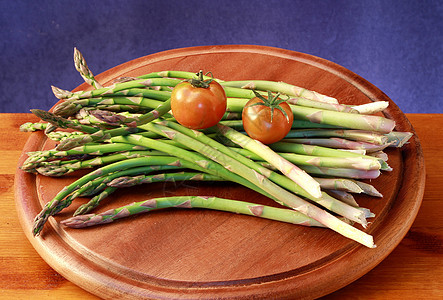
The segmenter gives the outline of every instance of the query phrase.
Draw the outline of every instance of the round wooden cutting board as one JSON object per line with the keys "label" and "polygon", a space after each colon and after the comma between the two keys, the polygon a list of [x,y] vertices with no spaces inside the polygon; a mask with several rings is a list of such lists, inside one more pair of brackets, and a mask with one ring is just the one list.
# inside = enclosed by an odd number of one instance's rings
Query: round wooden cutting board
{"label": "round wooden cutting board", "polygon": [[[378,248],[368,249],[328,229],[304,227],[241,215],[205,210],[170,209],[132,217],[106,225],[82,229],[67,229],[58,222],[71,216],[77,207],[89,199],[79,198],[68,208],[47,223],[40,236],[33,237],[31,231],[34,217],[61,189],[85,172],[81,172],[59,178],[36,176],[17,169],[16,182],[16,205],[23,229],[35,249],[51,267],[69,280],[90,292],[104,298],[168,298],[172,299],[185,298],[232,298],[241,299],[278,298],[303,299],[316,298],[334,291],[356,280],[378,264],[395,248],[408,231],[419,209],[424,191],[425,174],[423,156],[418,139],[415,135],[402,149],[388,149],[389,163],[393,170],[370,182],[385,196],[381,198],[359,195],[355,197],[361,206],[369,208],[377,215],[365,231],[373,236]],[[344,104],[361,104],[379,100],[389,101],[390,105],[383,115],[396,121],[396,131],[413,131],[411,125],[399,108],[380,90],[359,76],[332,62],[306,54],[275,48],[256,46],[232,45],[196,47],[172,50],[143,57],[123,64],[95,77],[103,84],[110,84],[116,77],[135,76],[161,70],[211,71],[215,77],[225,80],[263,79],[290,83],[334,97]],[[210,195],[271,205],[275,205],[272,201],[255,192],[231,183],[186,182],[173,184],[154,184],[122,189],[113,194],[97,211],[101,211],[158,196],[185,195]],[[19,165],[26,159],[26,152],[51,148],[55,145],[42,132],[32,134],[23,151]],[[85,90],[91,88],[84,83],[75,90]]]}

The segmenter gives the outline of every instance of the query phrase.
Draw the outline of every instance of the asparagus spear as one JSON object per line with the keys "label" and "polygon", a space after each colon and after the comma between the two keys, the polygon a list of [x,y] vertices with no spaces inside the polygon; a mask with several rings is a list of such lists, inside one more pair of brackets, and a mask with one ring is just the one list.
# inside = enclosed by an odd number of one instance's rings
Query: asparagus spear
{"label": "asparagus spear", "polygon": [[[303,106],[313,108],[318,108],[318,109],[352,113],[358,113],[358,111],[350,107],[336,103],[330,103],[307,98],[295,95],[291,90],[283,89],[279,90],[278,87],[271,87],[271,89],[265,89],[265,86],[262,87],[261,91],[257,91],[254,85],[245,89],[242,87],[236,86],[230,82],[222,82],[222,84],[228,97],[244,98],[249,99],[253,98],[256,94],[251,92],[253,91],[257,93],[264,93],[264,91],[272,91],[282,93],[290,98],[286,101],[290,104],[297,106]],[[282,82],[268,82],[272,85],[280,85]],[[290,96],[294,96],[291,99]]]}
{"label": "asparagus spear", "polygon": [[378,151],[374,152],[371,152],[367,154],[374,157],[375,157],[386,162],[387,160],[388,162],[388,154],[382,151]]}
{"label": "asparagus spear", "polygon": [[[260,174],[246,167],[237,161],[225,156],[220,152],[215,149],[195,140],[177,132],[168,131],[167,135],[171,137],[180,137],[181,142],[188,139],[187,146],[191,147],[196,151],[200,152],[220,163],[234,172],[245,178],[254,185],[256,190],[259,186],[273,199],[279,203],[283,203],[292,208],[303,213],[333,230],[345,236],[361,243],[369,247],[374,247],[373,237],[349,225],[323,210],[317,207],[276,185]],[[143,145],[148,145],[154,149],[162,151],[168,152],[167,147],[161,142],[144,138],[136,135],[130,135],[116,138],[120,143],[126,140],[131,143]],[[183,149],[176,148],[173,155],[179,155],[184,154],[183,159],[193,159],[191,153],[186,154]],[[155,127],[160,125],[151,123],[146,126]],[[211,164],[206,161],[205,163],[208,167]]]}
{"label": "asparagus spear", "polygon": [[337,99],[309,90],[286,83],[282,82],[278,82],[261,80],[248,80],[246,81],[227,81],[220,83],[226,87],[234,87],[248,89],[269,90],[275,92],[280,92],[287,95],[297,97],[313,100],[319,102],[336,104],[338,103]]}
{"label": "asparagus spear", "polygon": [[313,176],[323,176],[338,177],[342,177],[350,179],[374,179],[378,178],[380,174],[380,170],[362,170],[354,169],[336,168],[318,167],[314,166],[300,165],[300,168],[309,174]]}
{"label": "asparagus spear", "polygon": [[173,197],[156,198],[127,205],[116,209],[112,209],[99,214],[79,215],[60,222],[64,225],[73,228],[80,228],[109,223],[120,218],[126,217],[140,213],[144,213],[154,210],[168,208],[204,208],[254,216],[284,222],[308,226],[314,226],[323,227],[323,225],[310,219],[294,210],[278,208],[235,200],[231,200],[214,197],[196,196],[179,196]]}
{"label": "asparagus spear", "polygon": [[91,159],[85,160],[75,161],[73,162],[69,161],[63,164],[44,164],[36,168],[36,171],[41,174],[47,176],[60,177],[79,170],[82,169],[93,168],[99,166],[101,166],[120,161],[133,158],[151,156],[162,156],[165,154],[154,151],[146,150],[148,151],[129,151],[118,153],[111,154],[111,155],[95,157]]}
{"label": "asparagus spear", "polygon": [[359,111],[353,108],[348,106],[335,103],[327,103],[315,100],[311,100],[300,97],[293,97],[295,98],[291,98],[286,101],[290,104],[304,106],[313,108],[317,108],[334,111],[352,113],[359,113]]}
{"label": "asparagus spear", "polygon": [[386,135],[388,139],[388,142],[392,143],[390,145],[390,146],[395,147],[399,147],[399,148],[406,144],[413,135],[413,133],[409,132],[398,132],[394,131]]}
{"label": "asparagus spear", "polygon": [[[144,126],[146,130],[150,129],[159,133],[163,130],[165,136],[168,136],[175,140],[181,141],[185,145],[189,145],[189,150],[195,142],[183,140],[180,136],[168,134],[172,131],[164,127],[162,129],[157,127],[163,125],[164,125],[179,132],[197,140],[205,145],[213,148],[220,152],[216,155],[222,161],[231,167],[232,163],[229,162],[229,158],[235,159],[246,167],[257,172],[277,184],[289,191],[308,199],[342,216],[366,226],[367,223],[363,212],[356,210],[329,196],[323,192],[320,198],[313,197],[290,179],[282,175],[267,169],[242,155],[230,148],[226,147],[198,131],[189,129],[177,123],[168,121],[162,121],[160,122],[155,122],[160,125],[151,124]],[[210,157],[215,157],[213,153]],[[228,159],[223,155],[228,155]]]}
{"label": "asparagus spear", "polygon": [[302,144],[322,146],[325,147],[339,149],[343,149],[358,150],[360,149],[365,150],[369,153],[370,152],[374,152],[382,150],[390,146],[392,144],[387,142],[382,145],[378,145],[373,143],[369,143],[361,141],[353,141],[341,138],[332,137],[330,138],[286,138],[281,141],[286,142]]}
{"label": "asparagus spear", "polygon": [[354,181],[363,191],[366,194],[377,197],[383,197],[383,195],[373,186],[367,183],[366,183],[359,181]]}
{"label": "asparagus spear", "polygon": [[[157,155],[159,154],[149,150],[145,147],[135,146],[124,144],[113,143],[111,144],[91,144],[82,146],[66,151],[51,150],[28,152],[29,157],[24,162],[21,167],[22,170],[29,172],[36,172],[36,169],[41,167],[49,169],[53,169],[54,167],[64,165],[63,168],[71,169],[70,172],[77,170],[79,168],[84,168],[85,166],[92,167],[96,166],[99,161],[95,158],[90,158],[94,156],[102,156],[106,154],[112,153],[119,159],[126,156],[147,154],[152,155]],[[109,161],[113,156],[109,155],[105,160]],[[143,153],[136,151],[144,151]],[[43,174],[47,174],[44,170]]]}
{"label": "asparagus spear", "polygon": [[[334,111],[295,105],[290,104],[295,119],[307,121],[314,123],[330,125],[352,129],[372,131],[385,134],[391,132],[395,126],[395,121],[384,117],[373,115],[364,115],[360,114]],[[246,103],[246,99],[235,98],[229,94],[229,90],[225,90],[228,97],[228,111],[233,112],[240,112]]]}
{"label": "asparagus spear", "polygon": [[[220,166],[209,165],[208,161],[196,153],[191,159],[193,162],[186,159],[180,159],[176,157],[166,156],[148,156],[136,158],[131,158],[123,160],[104,166],[93,171],[78,179],[69,185],[64,187],[57,195],[44,206],[42,210],[35,218],[32,231],[34,236],[40,233],[49,217],[56,214],[66,207],[70,206],[72,199],[66,197],[83,185],[90,181],[114,172],[144,166],[157,165],[162,165],[177,166],[192,169],[201,172],[214,172],[211,174],[218,175],[218,170],[224,175],[226,179],[244,185],[249,188],[253,187],[249,182],[238,176],[229,172]],[[269,195],[258,187],[255,187],[257,191],[265,195]],[[170,149],[177,150],[169,147]]]}
{"label": "asparagus spear", "polygon": [[117,187],[108,186],[104,186],[106,187],[102,190],[89,201],[86,203],[78,207],[76,211],[74,212],[73,216],[83,215],[89,212],[98,206],[102,201],[102,200],[106,198],[118,189]]}
{"label": "asparagus spear", "polygon": [[337,137],[342,138],[369,143],[380,145],[385,145],[388,141],[388,137],[382,134],[376,133],[372,131],[354,130],[332,129],[300,129],[296,130],[291,130],[285,138],[306,138]]}
{"label": "asparagus spear", "polygon": [[70,201],[76,197],[91,195],[95,195],[90,201],[78,207],[74,214],[74,215],[84,214],[89,212],[93,209],[97,207],[101,202],[104,199],[116,190],[119,186],[112,186],[111,183],[115,180],[119,178],[131,178],[141,176],[140,174],[146,175],[152,172],[157,171],[163,171],[170,170],[179,169],[179,166],[161,165],[159,166],[144,166],[115,172],[108,175],[103,176],[89,182],[78,189],[75,192],[71,197]]}
{"label": "asparagus spear", "polygon": [[74,62],[76,70],[77,70],[85,81],[87,83],[97,89],[103,88],[103,86],[97,81],[92,73],[88,67],[86,62],[83,56],[77,48],[74,48]]}
{"label": "asparagus spear", "polygon": [[310,176],[292,163],[278,155],[270,148],[256,140],[249,138],[249,137],[226,126],[219,124],[215,127],[217,131],[242,147],[255,153],[274,166],[284,174],[291,179],[301,187],[309,194],[316,198],[322,197],[319,184]]}
{"label": "asparagus spear", "polygon": [[118,188],[144,184],[146,183],[163,182],[172,182],[192,180],[195,181],[224,181],[226,180],[218,176],[205,173],[191,172],[177,172],[173,173],[164,173],[152,175],[125,176],[118,177],[114,179],[107,184],[109,186]]}
{"label": "asparagus spear", "polygon": [[[199,73],[189,72],[185,71],[169,70],[164,70],[166,71],[154,72],[147,74],[142,75],[136,78],[142,79],[155,78],[171,78],[192,79],[197,79],[199,75]],[[211,79],[215,80],[219,82],[223,82],[222,80],[205,75],[203,75],[203,79],[206,80]]]}
{"label": "asparagus spear", "polygon": [[[297,166],[302,165],[311,165],[319,167],[347,168],[352,168],[364,170],[376,170],[381,169],[381,165],[378,161],[371,159],[360,157],[321,157],[306,155],[302,155],[291,153],[277,153],[282,157],[292,163],[296,164]],[[249,150],[241,148],[232,148],[232,150],[254,160],[263,160],[260,156]]]}
{"label": "asparagus spear", "polygon": [[73,136],[67,139],[63,139],[56,147],[57,150],[65,151],[90,143],[106,141],[107,140],[114,136],[130,134],[131,133],[135,133],[139,131],[139,129],[135,127],[119,127],[114,129],[104,130],[99,130],[92,134],[81,134],[77,136]]}
{"label": "asparagus spear", "polygon": [[54,131],[47,134],[46,134],[48,138],[54,141],[58,141],[59,142],[66,139],[72,139],[84,134],[83,132],[77,131],[68,132],[66,131]]}
{"label": "asparagus spear", "polygon": [[320,185],[322,189],[327,190],[341,190],[353,193],[361,193],[364,191],[355,181],[343,178],[321,178],[318,177],[314,178]]}
{"label": "asparagus spear", "polygon": [[333,157],[360,157],[377,160],[382,166],[382,170],[389,169],[389,167],[386,162],[381,159],[369,155],[365,155],[339,149],[334,149],[320,146],[301,144],[292,143],[284,142],[279,142],[269,145],[274,151],[283,152],[294,153],[304,155],[320,156]]}
{"label": "asparagus spear", "polygon": [[67,119],[56,115],[50,112],[38,109],[32,109],[31,112],[42,120],[54,125],[55,126],[59,128],[69,128],[88,133],[95,133],[100,130],[99,129],[89,126],[81,124],[72,120]]}
{"label": "asparagus spear", "polygon": [[25,122],[27,123],[22,124],[19,129],[22,132],[32,132],[36,131],[45,130],[47,127],[48,123],[36,122],[38,123],[29,122]]}
{"label": "asparagus spear", "polygon": [[69,116],[73,114],[79,110],[84,107],[94,107],[102,105],[118,105],[135,106],[145,108],[155,108],[159,106],[161,102],[169,99],[170,93],[168,92],[152,90],[149,89],[144,92],[145,96],[106,96],[82,99],[76,99],[66,100],[56,105],[53,110],[55,114],[62,116]]}
{"label": "asparagus spear", "polygon": [[154,86],[174,86],[181,82],[181,80],[168,78],[153,78],[151,79],[145,79],[135,80],[127,82],[119,83],[114,84],[108,87],[88,91],[70,92],[56,87],[52,87],[55,96],[60,99],[81,99],[90,98],[109,95],[116,95],[116,93],[120,93],[120,95],[128,95],[127,90],[133,89],[148,88]]}
{"label": "asparagus spear", "polygon": [[371,115],[365,115],[350,113],[330,111],[313,108],[297,106],[298,107],[292,107],[295,119],[307,120],[316,123],[327,124],[346,127],[346,128],[364,130],[373,131],[381,133],[389,133],[395,128],[395,121],[383,117]]}
{"label": "asparagus spear", "polygon": [[[308,121],[300,120],[293,120],[292,127],[290,128],[295,129],[308,129],[321,128],[323,129],[328,128],[332,128],[337,129],[338,127],[336,126],[324,124],[320,124],[314,123]],[[227,120],[229,119],[221,119],[223,120],[219,122],[226,126],[233,128],[237,130],[243,130],[243,124],[241,119],[241,115],[239,115],[234,118]],[[235,113],[228,113],[231,114],[237,114]]]}
{"label": "asparagus spear", "polygon": [[374,114],[378,112],[380,112],[387,108],[389,106],[389,102],[387,101],[375,101],[370,103],[354,106],[351,107],[356,110],[361,114]]}
{"label": "asparagus spear", "polygon": [[325,192],[329,193],[328,194],[350,205],[355,207],[359,207],[359,206],[355,199],[351,194],[346,191],[340,190],[329,190]]}
{"label": "asparagus spear", "polygon": [[27,152],[29,156],[25,163],[36,162],[47,160],[53,158],[58,158],[67,156],[84,154],[99,155],[103,155],[108,153],[124,151],[139,150],[146,150],[149,148],[139,146],[135,146],[122,143],[110,143],[106,144],[89,144],[80,146],[66,151],[62,151],[54,149],[42,151]]}

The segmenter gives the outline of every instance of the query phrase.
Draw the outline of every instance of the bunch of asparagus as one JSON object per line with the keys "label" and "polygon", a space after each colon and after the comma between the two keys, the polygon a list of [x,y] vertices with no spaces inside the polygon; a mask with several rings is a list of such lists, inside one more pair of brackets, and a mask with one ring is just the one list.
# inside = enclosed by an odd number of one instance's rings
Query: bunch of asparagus
{"label": "bunch of asparagus", "polygon": [[[38,123],[26,123],[21,126],[22,131],[43,130],[48,138],[57,142],[57,146],[50,150],[30,152],[21,170],[47,176],[62,176],[81,169],[93,170],[61,190],[42,210],[35,218],[33,234],[38,235],[48,219],[70,205],[78,197],[91,197],[90,201],[77,209],[72,218],[62,221],[65,226],[77,228],[112,222],[116,219],[161,208],[178,207],[183,208],[200,207],[245,214],[308,226],[327,227],[368,247],[375,247],[373,237],[354,227],[354,223],[360,224],[365,228],[368,223],[367,219],[374,216],[370,210],[359,206],[352,194],[364,193],[376,197],[383,197],[375,188],[363,180],[378,178],[383,171],[391,171],[384,148],[403,146],[412,135],[407,132],[394,132],[394,121],[374,114],[386,108],[387,102],[375,102],[367,105],[351,106],[340,104],[336,99],[283,82],[259,81],[225,81],[217,79],[223,86],[228,97],[227,112],[217,126],[199,131],[186,128],[176,122],[170,112],[170,95],[173,88],[184,79],[195,78],[194,72],[164,71],[151,73],[135,78],[119,78],[110,86],[105,87],[96,80],[79,51],[74,49],[74,65],[84,79],[93,89],[89,91],[69,92],[53,86],[55,97],[63,100],[51,112],[35,109],[31,111],[43,121]],[[214,181],[230,181],[254,190],[277,202],[281,207],[273,207],[220,198],[215,195],[170,197],[151,199],[96,214],[90,213],[109,195],[119,188],[155,182],[185,180]],[[267,146],[250,138],[242,131],[241,112],[246,102],[255,95],[254,91],[261,93],[273,92],[287,95],[294,115],[292,129],[284,140]]]}

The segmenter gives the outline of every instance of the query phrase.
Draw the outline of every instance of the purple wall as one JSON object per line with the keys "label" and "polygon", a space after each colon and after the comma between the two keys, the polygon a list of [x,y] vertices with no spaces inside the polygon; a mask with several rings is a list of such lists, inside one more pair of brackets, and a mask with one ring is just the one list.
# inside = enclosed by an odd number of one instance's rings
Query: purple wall
{"label": "purple wall", "polygon": [[138,0],[112,1],[10,1],[0,1],[0,34],[1,48],[0,112],[28,112],[32,108],[49,109],[56,101],[50,89],[51,84],[69,90],[83,82],[73,66],[72,58],[73,48],[77,47],[85,56],[89,65],[95,74],[132,59],[168,49],[205,45],[234,44],[251,44],[277,47],[307,53],[324,58],[339,64],[362,76],[382,90],[406,113],[443,113],[443,91],[442,68],[443,22],[443,1],[437,1],[221,1],[144,1]]}

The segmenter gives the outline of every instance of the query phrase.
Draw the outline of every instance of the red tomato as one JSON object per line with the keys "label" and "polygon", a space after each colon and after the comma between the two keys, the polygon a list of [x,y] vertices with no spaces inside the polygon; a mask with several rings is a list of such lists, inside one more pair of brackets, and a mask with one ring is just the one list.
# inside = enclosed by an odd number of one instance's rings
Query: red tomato
{"label": "red tomato", "polygon": [[171,105],[172,113],[177,122],[188,128],[195,129],[204,129],[216,125],[222,118],[226,110],[227,100],[225,92],[222,86],[213,80],[208,83],[206,87],[195,86],[190,82],[185,81],[175,86],[171,94]]}
{"label": "red tomato", "polygon": [[[277,104],[280,108],[286,112],[286,117],[279,108],[274,107],[273,112],[271,106],[266,105],[265,101],[257,97],[255,97],[247,102],[242,112],[242,118],[244,129],[249,136],[265,144],[269,144],[277,142],[284,138],[290,130],[293,122],[293,114],[289,105],[285,102],[281,102],[279,99]],[[269,99],[265,97],[266,100]]]}

